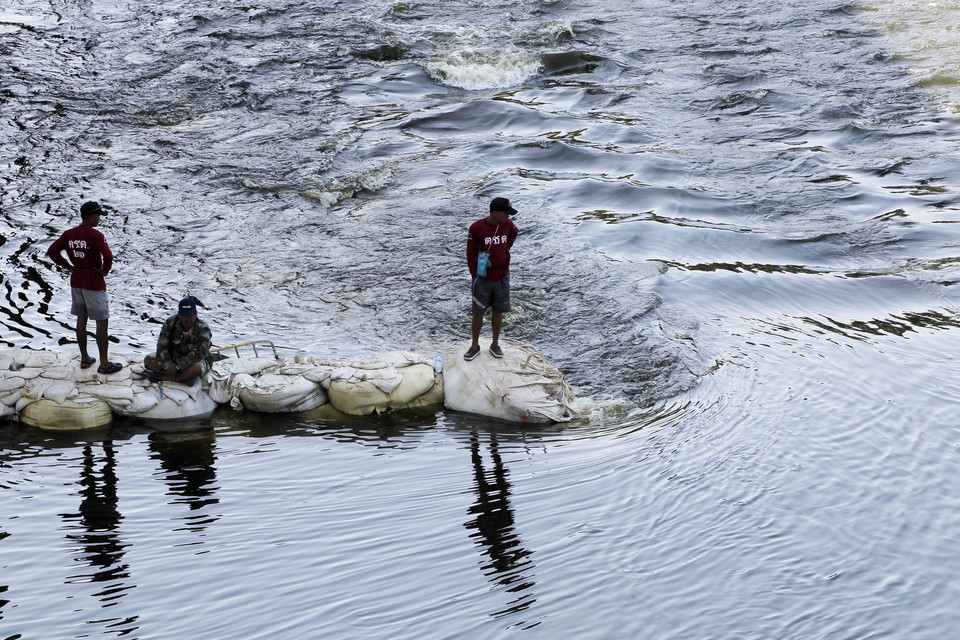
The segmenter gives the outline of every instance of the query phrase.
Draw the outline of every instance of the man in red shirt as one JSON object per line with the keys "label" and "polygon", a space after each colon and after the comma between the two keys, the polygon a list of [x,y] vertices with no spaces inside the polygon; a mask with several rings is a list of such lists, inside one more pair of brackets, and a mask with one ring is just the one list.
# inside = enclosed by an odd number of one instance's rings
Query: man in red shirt
{"label": "man in red shirt", "polygon": [[[87,350],[87,319],[93,319],[96,324],[96,339],[101,363],[97,373],[110,374],[122,370],[122,364],[108,361],[108,330],[109,304],[104,276],[111,270],[113,256],[102,233],[95,229],[105,213],[97,202],[85,202],[80,209],[82,224],[63,233],[47,250],[47,254],[55,263],[71,272],[72,315],[77,316],[76,335],[81,355],[81,368],[86,369],[95,363],[97,359],[89,357]],[[69,261],[62,256],[65,250]]]}
{"label": "man in red shirt", "polygon": [[503,352],[498,343],[502,322],[503,312],[510,312],[509,287],[509,272],[510,250],[518,234],[518,228],[510,218],[518,213],[507,198],[498,197],[491,200],[489,217],[474,222],[469,228],[467,246],[467,260],[472,279],[472,345],[464,355],[465,360],[473,360],[480,352],[479,339],[485,311],[492,306],[492,340],[490,351],[494,357],[503,358]]}

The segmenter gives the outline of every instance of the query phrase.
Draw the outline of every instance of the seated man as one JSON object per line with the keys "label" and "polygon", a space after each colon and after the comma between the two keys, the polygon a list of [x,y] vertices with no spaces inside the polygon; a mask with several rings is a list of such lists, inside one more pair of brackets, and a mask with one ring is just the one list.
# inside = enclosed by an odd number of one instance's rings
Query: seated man
{"label": "seated man", "polygon": [[180,301],[178,314],[168,318],[163,324],[158,341],[156,354],[145,356],[144,365],[148,372],[147,377],[152,383],[162,380],[179,382],[192,386],[197,378],[210,370],[211,357],[209,353],[212,335],[208,325],[197,317],[196,301],[188,297]]}

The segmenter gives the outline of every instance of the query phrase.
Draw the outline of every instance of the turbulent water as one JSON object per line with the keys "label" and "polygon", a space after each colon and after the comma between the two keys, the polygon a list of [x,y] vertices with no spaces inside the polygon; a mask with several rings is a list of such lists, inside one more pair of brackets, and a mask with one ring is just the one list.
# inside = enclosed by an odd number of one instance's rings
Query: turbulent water
{"label": "turbulent water", "polygon": [[960,160],[960,3],[898,0],[785,2],[469,0],[442,2],[25,0],[0,6],[0,346],[74,350],[67,280],[44,256],[49,243],[76,221],[79,203],[96,198],[109,211],[101,227],[118,259],[110,276],[112,350],[130,355],[147,353],[179,297],[194,294],[219,346],[262,337],[295,352],[349,358],[399,348],[431,354],[464,341],[469,331],[465,232],[494,196],[508,196],[519,211],[505,336],[534,344],[563,371],[577,392],[580,418],[557,428],[519,428],[437,410],[349,420],[223,412],[201,427],[119,423],[99,433],[58,437],[12,423],[0,424],[0,638],[735,638],[944,638],[958,626],[960,498],[957,365]]}

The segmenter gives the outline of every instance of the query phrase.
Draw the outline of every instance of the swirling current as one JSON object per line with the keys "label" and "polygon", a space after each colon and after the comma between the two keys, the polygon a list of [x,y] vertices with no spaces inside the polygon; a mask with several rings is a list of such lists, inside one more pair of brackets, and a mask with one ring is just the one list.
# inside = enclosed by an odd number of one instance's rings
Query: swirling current
{"label": "swirling current", "polygon": [[960,434],[957,419],[960,85],[960,6],[956,2],[512,0],[392,1],[24,0],[0,5],[0,347],[75,351],[67,280],[44,255],[50,243],[76,221],[80,202],[96,199],[108,210],[101,228],[117,258],[109,279],[112,351],[133,355],[150,352],[162,321],[184,294],[195,295],[219,345],[263,338],[296,352],[346,359],[398,348],[432,354],[463,342],[469,331],[469,278],[464,259],[466,230],[495,196],[508,196],[519,211],[505,336],[533,344],[562,370],[578,396],[575,421],[547,428],[518,427],[435,409],[342,420],[218,411],[207,425],[167,428],[126,420],[92,433],[59,436],[11,422],[0,424],[0,638],[944,638],[957,627]]}

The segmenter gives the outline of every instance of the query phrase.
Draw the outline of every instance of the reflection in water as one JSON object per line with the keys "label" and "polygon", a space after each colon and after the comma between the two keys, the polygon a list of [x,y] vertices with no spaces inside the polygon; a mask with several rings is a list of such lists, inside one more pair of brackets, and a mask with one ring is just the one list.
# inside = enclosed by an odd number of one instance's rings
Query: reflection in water
{"label": "reflection in water", "polygon": [[[4,620],[3,619],[3,608],[10,602],[5,598],[0,597],[0,621]],[[0,594],[4,594],[9,589],[9,585],[0,584]],[[7,532],[0,530],[0,541],[9,536],[10,534]]]}
{"label": "reflection in water", "polygon": [[960,326],[960,321],[951,313],[947,313],[937,310],[932,310],[921,313],[904,312],[900,315],[891,314],[888,318],[882,318],[844,322],[825,316],[821,316],[822,320],[809,317],[799,318],[824,332],[834,333],[853,339],[864,340],[864,334],[871,336],[880,336],[886,334],[902,336],[908,333],[916,333],[918,329],[952,329]]}
{"label": "reflection in water", "polygon": [[[98,598],[104,608],[115,605],[135,585],[123,583],[130,577],[129,565],[123,562],[126,544],[122,543],[118,533],[119,525],[123,517],[118,510],[116,463],[112,441],[104,441],[103,446],[103,461],[98,473],[92,445],[85,445],[79,484],[81,500],[78,513],[60,514],[66,524],[66,538],[71,543],[71,549],[77,552],[76,561],[93,569],[93,573],[80,573],[67,577],[66,584],[105,583],[103,588],[93,595]],[[128,633],[138,618],[132,617],[127,619],[111,621],[111,627],[118,629],[122,626]]]}
{"label": "reflection in water", "polygon": [[216,475],[215,469],[214,434],[209,430],[182,433],[153,432],[149,437],[149,448],[153,454],[151,457],[160,461],[160,467],[167,473],[163,476],[169,487],[168,495],[177,496],[171,504],[186,504],[191,512],[202,512],[183,517],[187,522],[187,530],[201,532],[210,524],[218,520],[219,516],[215,514],[203,513],[205,507],[219,503],[219,499],[214,495]]}
{"label": "reflection in water", "polygon": [[506,592],[517,595],[506,608],[493,614],[494,618],[504,616],[528,609],[535,601],[534,594],[528,591],[535,583],[526,573],[534,567],[530,559],[531,552],[523,548],[514,530],[514,516],[509,502],[510,490],[507,473],[499,453],[496,433],[490,433],[489,453],[493,464],[492,470],[485,470],[478,432],[474,431],[471,436],[471,449],[478,501],[467,511],[474,518],[465,522],[465,527],[477,531],[471,534],[477,544],[490,557],[490,562],[480,567],[494,585],[505,587]]}

